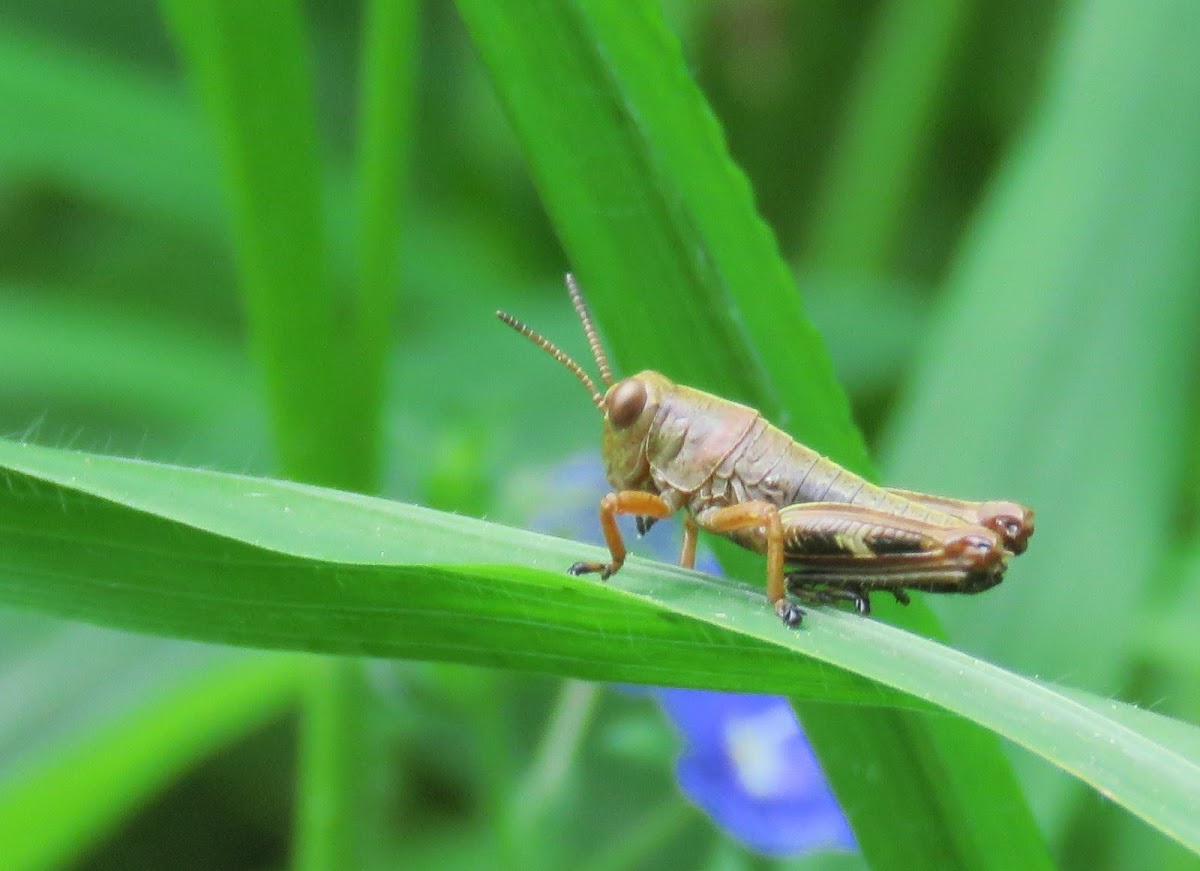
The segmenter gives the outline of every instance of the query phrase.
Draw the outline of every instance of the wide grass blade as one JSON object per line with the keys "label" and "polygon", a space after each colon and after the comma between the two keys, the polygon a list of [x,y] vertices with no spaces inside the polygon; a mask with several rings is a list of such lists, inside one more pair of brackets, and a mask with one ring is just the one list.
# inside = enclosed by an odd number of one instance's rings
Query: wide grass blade
{"label": "wide grass blade", "polygon": [[853,614],[816,609],[801,631],[787,630],[766,606],[759,591],[674,567],[634,560],[607,584],[566,576],[561,567],[600,552],[594,548],[396,503],[300,485],[1,442],[0,463],[10,471],[0,495],[0,603],[132,629],[253,646],[461,661],[600,679],[784,693],[801,698],[896,704],[901,693],[968,718],[1037,753],[1092,785],[1194,851],[1200,852],[1200,762],[1192,727],[1132,712],[1115,719],[1091,701],[1015,675],[927,639]]}

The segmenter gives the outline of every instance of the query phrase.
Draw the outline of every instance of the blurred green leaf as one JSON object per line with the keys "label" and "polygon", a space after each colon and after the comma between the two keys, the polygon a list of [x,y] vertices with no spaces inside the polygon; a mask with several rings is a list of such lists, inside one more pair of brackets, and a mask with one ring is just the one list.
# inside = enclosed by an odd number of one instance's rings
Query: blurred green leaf
{"label": "blurred green leaf", "polygon": [[831,151],[831,165],[818,204],[811,213],[812,228],[808,254],[819,268],[854,274],[876,275],[884,272],[912,183],[929,151],[928,143],[938,105],[958,51],[965,47],[963,36],[974,5],[963,0],[890,0],[879,7],[874,33],[865,50],[854,93],[850,95],[839,141]]}
{"label": "blurred green leaf", "polygon": [[388,351],[392,348],[395,324],[398,245],[407,186],[408,158],[413,132],[411,126],[416,54],[417,6],[414,0],[372,0],[365,5],[359,91],[359,108],[357,202],[358,211],[357,282],[350,339],[352,377],[349,384],[358,396],[350,405],[362,417],[348,426],[360,430],[369,441],[360,447],[378,462],[381,451],[382,430],[378,420],[385,394]]}
{"label": "blurred green leaf", "polygon": [[[1176,564],[1167,564],[1176,570],[1174,579],[1179,585],[1181,593],[1150,603],[1138,624],[1136,641],[1141,654],[1147,661],[1189,680],[1200,680],[1200,648],[1195,643],[1196,626],[1200,624],[1200,543],[1192,545]],[[1198,713],[1200,713],[1200,699],[1196,699]]]}
{"label": "blurred green leaf", "polygon": [[[350,327],[345,338],[348,368],[342,405],[345,418],[339,424],[345,443],[325,445],[325,451],[361,453],[362,462],[350,465],[357,489],[377,489],[384,431],[381,418],[386,386],[387,358],[392,347],[395,316],[399,229],[404,209],[412,110],[416,44],[417,6],[411,0],[377,0],[367,3],[362,26],[358,118],[357,234],[357,279],[351,300]],[[381,846],[386,828],[386,801],[392,770],[376,763],[385,749],[361,662],[332,661],[319,670],[307,693],[301,757],[301,787],[296,828],[296,866],[307,871],[361,868]],[[324,362],[334,369],[340,361],[335,357]],[[303,337],[293,337],[303,354]]]}
{"label": "blurred green leaf", "polygon": [[[397,148],[407,135],[409,97],[413,6],[377,6],[367,25],[362,110],[358,285],[352,300],[349,329],[344,329],[329,267],[306,26],[298,3],[247,4],[217,0],[210,3],[163,3],[211,116],[224,162],[251,335],[263,365],[282,468],[292,477],[367,491],[378,487],[384,371],[390,341],[400,177],[405,165]],[[361,664],[339,663],[315,675],[308,701],[298,825],[298,863],[307,870],[353,868],[363,863],[366,843],[379,828],[364,819],[375,803],[364,786],[364,773],[377,770],[355,755],[369,743]]]}
{"label": "blurred green leaf", "polygon": [[224,235],[224,215],[220,207],[217,167],[210,146],[198,133],[198,121],[176,88],[140,69],[0,27],[0,116],[5,119],[4,136],[0,136],[0,172],[22,177],[54,179],[91,198],[134,211],[143,210],[161,220],[198,227],[214,235]]}
{"label": "blurred green leaf", "polygon": [[[1179,110],[1200,100],[1191,47],[1200,27],[1200,7],[1182,1],[1160,15],[1146,16],[1141,5],[1123,0],[1101,0],[1075,7],[1039,117],[989,197],[949,282],[949,299],[891,437],[886,465],[895,483],[974,498],[1017,498],[1038,511],[1038,532],[1028,553],[983,609],[939,601],[940,610],[969,649],[1025,672],[1047,674],[1102,693],[1120,685],[1130,669],[1135,613],[1170,546],[1188,443],[1189,407],[1195,408],[1193,356],[1200,329],[1200,172],[1200,115]],[[1041,768],[1026,771],[1036,801],[1053,832],[1065,811],[1063,783]]]}
{"label": "blurred green leaf", "polygon": [[5,372],[6,382],[1,389],[18,390],[61,405],[84,401],[112,410],[196,427],[235,406],[246,406],[253,397],[246,382],[246,362],[237,348],[168,319],[136,314],[111,306],[105,309],[94,302],[41,300],[33,289],[0,285],[0,370]]}
{"label": "blurred green leaf", "polygon": [[346,349],[339,343],[337,307],[329,282],[325,232],[321,208],[322,168],[319,162],[306,34],[297,2],[246,4],[230,0],[164,0],[162,5],[208,115],[223,170],[251,337],[263,370],[282,468],[299,477],[369,490],[378,461],[362,421],[370,417],[353,404],[358,394],[350,389]]}
{"label": "blurred green leaf", "polygon": [[809,317],[826,340],[840,380],[851,395],[859,399],[872,397],[894,387],[916,352],[916,347],[929,319],[932,309],[926,288],[903,282],[851,276],[843,273],[805,270],[798,275],[798,284],[803,287]]}
{"label": "blurred green leaf", "polygon": [[53,629],[21,656],[0,661],[2,698],[21,702],[0,710],[0,837],[7,871],[60,867],[74,859],[191,764],[237,736],[277,715],[296,693],[301,672],[296,658],[246,653],[147,638],[134,638],[83,626],[66,626]]}
{"label": "blurred green leaf", "polygon": [[[782,627],[756,590],[636,559],[607,585],[569,577],[560,568],[598,549],[404,505],[306,486],[0,442],[0,462],[12,472],[0,495],[0,574],[3,603],[132,628],[245,645],[466,661],[601,679],[788,693],[792,696],[894,704],[897,690],[983,724],[1084,779],[1191,849],[1200,851],[1200,760],[1187,754],[1200,742],[1182,722],[1140,732],[1147,715],[1105,716],[1098,707],[883,623],[821,608],[812,612],[802,632]],[[64,540],[80,543],[70,554],[58,544]]]}

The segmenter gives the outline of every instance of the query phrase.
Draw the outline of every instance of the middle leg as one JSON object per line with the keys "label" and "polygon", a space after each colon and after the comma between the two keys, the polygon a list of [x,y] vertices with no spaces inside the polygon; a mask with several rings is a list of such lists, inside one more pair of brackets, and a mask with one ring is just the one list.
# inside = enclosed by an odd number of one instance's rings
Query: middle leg
{"label": "middle leg", "polygon": [[701,528],[717,534],[725,534],[753,530],[760,530],[764,540],[764,548],[767,558],[767,596],[777,615],[789,626],[797,626],[801,622],[803,610],[787,599],[784,575],[784,530],[778,507],[771,503],[756,500],[704,511],[695,517],[696,524]]}

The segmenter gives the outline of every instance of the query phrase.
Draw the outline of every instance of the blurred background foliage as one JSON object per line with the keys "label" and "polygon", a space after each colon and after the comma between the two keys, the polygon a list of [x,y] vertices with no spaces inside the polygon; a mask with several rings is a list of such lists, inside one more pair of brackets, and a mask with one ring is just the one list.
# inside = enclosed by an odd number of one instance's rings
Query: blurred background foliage
{"label": "blurred background foliage", "polygon": [[[1197,213],[1194,104],[1196,14],[1180,15],[1173,41],[1153,27],[1088,31],[1081,3],[668,1],[665,13],[796,276],[868,441],[896,485],[1029,500],[1042,522],[1027,572],[985,602],[943,604],[955,642],[1021,671],[1125,698],[1194,722],[1200,718],[1200,546],[1197,542]],[[590,845],[625,839],[607,867],[761,867],[677,796],[670,774],[676,738],[644,699],[606,693],[586,703],[578,746],[557,802],[515,822],[508,797],[546,758],[543,736],[578,692],[547,678],[428,664],[341,665],[213,649],[3,612],[0,628],[0,842],[20,831],[25,868],[283,868],[296,855],[310,867],[478,867],[497,855],[554,867]],[[229,204],[205,102],[202,28],[182,4],[6,1],[0,18],[0,429],[9,437],[253,474],[288,474],[305,446],[274,448],[269,393],[250,348],[255,298],[238,285],[247,217]],[[408,35],[405,3],[395,6],[395,99],[405,100],[406,64],[412,65],[412,114],[395,144],[408,153],[375,171],[390,193],[373,207],[356,198],[365,160],[356,133],[364,8],[357,4],[306,3],[296,34],[262,34],[277,51],[303,46],[299,77],[312,76],[317,200],[327,279],[345,289],[372,273],[395,306],[329,312],[391,336],[383,381],[346,400],[346,415],[381,407],[377,441],[347,444],[345,457],[310,477],[439,508],[519,524],[531,515],[520,485],[560,459],[598,448],[596,420],[576,385],[497,325],[491,312],[503,306],[577,353],[584,347],[559,281],[568,266],[484,69],[451,4],[421,4]],[[1043,829],[1064,867],[1192,867],[1195,859],[1046,765],[1016,758]],[[1137,79],[1053,80],[1070,20],[1077,50],[1128,40],[1133,60],[1155,58],[1164,83],[1127,122],[1085,141],[1090,106]],[[356,751],[367,843],[354,858],[322,856],[319,779],[335,770],[297,749],[339,734]],[[356,215],[392,204],[402,215],[381,244],[399,267],[363,256]],[[77,778],[89,795],[74,808],[38,805],[40,785]],[[370,713],[350,728],[322,689],[350,684]],[[828,854],[778,865],[855,868],[858,857]],[[1173,138],[1145,122],[1176,118],[1189,129]],[[301,275],[312,242],[289,238]]]}

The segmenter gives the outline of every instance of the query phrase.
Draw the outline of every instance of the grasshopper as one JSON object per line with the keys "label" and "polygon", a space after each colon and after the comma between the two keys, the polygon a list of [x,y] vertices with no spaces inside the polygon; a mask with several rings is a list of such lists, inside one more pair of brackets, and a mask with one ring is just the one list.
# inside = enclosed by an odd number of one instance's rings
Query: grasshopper
{"label": "grasshopper", "polygon": [[560,348],[509,314],[497,311],[497,317],[555,358],[583,384],[603,417],[602,451],[611,491],[600,500],[599,520],[611,556],[608,562],[577,562],[567,570],[574,575],[597,573],[605,580],[622,567],[627,552],[615,517],[634,514],[641,535],[656,521],[684,510],[684,535],[680,565],[693,569],[699,529],[726,536],[741,546],[766,555],[766,589],[769,603],[787,626],[799,626],[804,612],[787,594],[811,604],[852,603],[860,614],[870,614],[870,593],[887,590],[900,604],[909,604],[908,591],[977,593],[1000,583],[1009,557],[1023,552],[1033,531],[1033,510],[1011,501],[972,502],[874,485],[800,443],[766,421],[757,410],[674,382],[650,369],[616,382],[579,286],[569,273],[565,281],[606,390],[602,394],[588,374]]}

